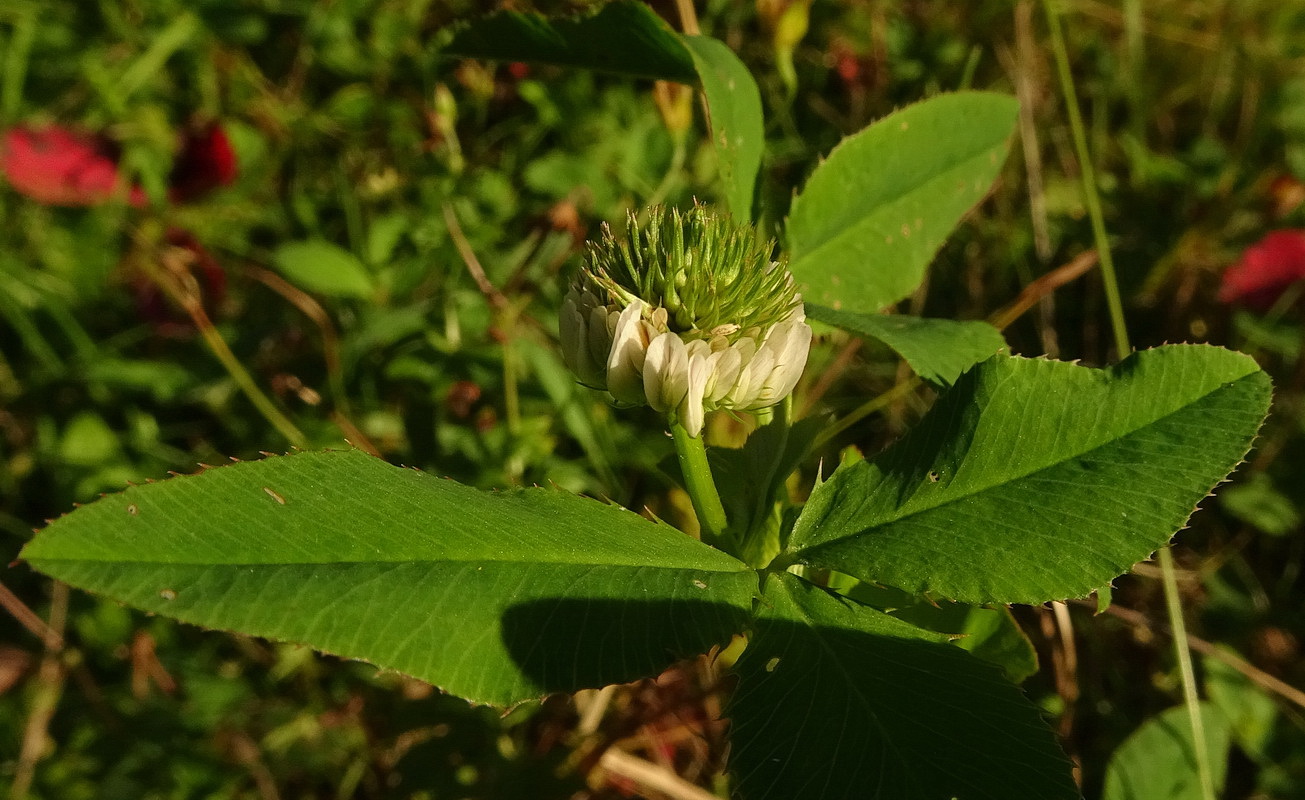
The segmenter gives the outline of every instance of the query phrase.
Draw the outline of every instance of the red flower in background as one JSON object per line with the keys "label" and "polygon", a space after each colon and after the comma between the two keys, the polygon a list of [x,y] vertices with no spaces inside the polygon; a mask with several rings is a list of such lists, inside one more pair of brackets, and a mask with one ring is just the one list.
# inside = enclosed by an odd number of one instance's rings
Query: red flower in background
{"label": "red flower in background", "polygon": [[6,132],[0,143],[0,169],[16,190],[46,205],[65,206],[91,206],[104,203],[116,197],[123,197],[134,205],[144,204],[144,195],[138,186],[124,192],[118,165],[118,149],[106,137],[82,133],[59,127],[39,129],[17,127]]}
{"label": "red flower in background", "polygon": [[199,198],[217,188],[231,184],[235,180],[238,171],[235,153],[227,136],[220,126],[212,124],[201,129],[189,131],[183,136],[181,148],[169,177],[169,196],[175,202],[188,202]]}
{"label": "red flower in background", "polygon": [[[104,135],[81,133],[57,125],[39,129],[18,126],[6,132],[0,142],[0,170],[15,190],[45,205],[82,207],[102,204],[120,196],[135,207],[145,205],[146,197],[140,186],[133,186],[125,190],[118,162],[120,154],[115,144]],[[169,197],[175,203],[195,201],[216,188],[230,184],[238,173],[234,151],[228,138],[220,126],[214,124],[184,133],[169,179]]]}
{"label": "red flower in background", "polygon": [[1269,309],[1292,284],[1305,279],[1305,230],[1283,230],[1270,233],[1244,251],[1240,260],[1225,271],[1218,298],[1225,303],[1238,303],[1262,310]]}

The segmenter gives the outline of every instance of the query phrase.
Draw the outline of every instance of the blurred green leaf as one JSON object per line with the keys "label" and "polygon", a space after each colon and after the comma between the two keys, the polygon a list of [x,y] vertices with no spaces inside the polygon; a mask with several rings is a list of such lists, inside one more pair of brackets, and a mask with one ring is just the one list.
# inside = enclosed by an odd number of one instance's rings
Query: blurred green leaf
{"label": "blurred green leaf", "polygon": [[121,449],[117,435],[101,416],[90,411],[83,411],[71,419],[63,429],[59,445],[59,456],[66,463],[81,466],[91,467],[101,465],[117,456]]}
{"label": "blurred green leaf", "polygon": [[1290,498],[1277,489],[1269,476],[1263,473],[1253,473],[1244,480],[1222,489],[1219,493],[1219,502],[1226,511],[1241,520],[1272,536],[1286,536],[1299,528],[1302,521],[1301,513]]}
{"label": "blurred green leaf", "polygon": [[[1198,778],[1190,720],[1186,707],[1181,706],[1168,709],[1148,720],[1115,751],[1107,768],[1103,800],[1202,800],[1203,795]],[[1213,769],[1216,792],[1220,791],[1225,779],[1229,744],[1229,726],[1223,715],[1207,703],[1201,703],[1201,713],[1206,739],[1208,758]]]}
{"label": "blurred green leaf", "polygon": [[382,266],[390,261],[396,248],[408,231],[410,224],[407,213],[395,212],[380,217],[372,222],[368,230],[367,247],[367,261],[374,266]]}
{"label": "blurred green leaf", "polygon": [[817,167],[793,202],[785,233],[791,270],[807,301],[847,310],[875,312],[913,293],[930,261],[965,213],[984,197],[1002,166],[1015,125],[1018,107],[1014,98],[998,94],[965,92],[941,95],[899,110],[845,140]]}
{"label": "blurred green leaf", "polygon": [[1261,763],[1271,762],[1274,756],[1270,748],[1278,715],[1278,709],[1275,700],[1240,671],[1218,659],[1206,656],[1202,661],[1205,689],[1211,703],[1227,720],[1236,743],[1251,757]]}
{"label": "blurred green leaf", "polygon": [[285,243],[279,246],[272,255],[273,263],[290,281],[307,290],[338,297],[369,298],[375,292],[372,280],[363,263],[350,252],[332,243],[319,239]]}
{"label": "blurred green leaf", "polygon": [[160,402],[175,401],[184,390],[196,382],[193,369],[174,362],[101,357],[84,366],[84,374],[88,382],[97,383],[117,389],[147,393]]}

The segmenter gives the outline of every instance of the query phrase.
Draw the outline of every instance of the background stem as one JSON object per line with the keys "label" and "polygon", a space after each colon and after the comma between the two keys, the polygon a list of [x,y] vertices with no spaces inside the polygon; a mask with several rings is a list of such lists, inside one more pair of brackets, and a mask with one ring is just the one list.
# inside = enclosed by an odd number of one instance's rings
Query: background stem
{"label": "background stem", "polygon": [[[1118,357],[1122,359],[1131,352],[1114,265],[1106,233],[1101,205],[1064,39],[1059,17],[1052,0],[1043,0],[1054,54],[1079,163],[1083,191],[1090,218],[1100,264]],[[1216,800],[1213,775],[1196,685],[1172,554],[1167,545],[1158,552],[1169,622],[1174,634],[1174,644],[1194,745],[1194,755],[1202,796],[1206,800]]]}

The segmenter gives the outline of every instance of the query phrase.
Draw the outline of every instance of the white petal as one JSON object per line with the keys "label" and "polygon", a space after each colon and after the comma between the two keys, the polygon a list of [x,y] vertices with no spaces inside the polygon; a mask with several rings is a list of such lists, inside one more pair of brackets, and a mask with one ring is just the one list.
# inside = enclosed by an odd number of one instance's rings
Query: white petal
{"label": "white petal", "polygon": [[710,408],[716,408],[721,401],[735,385],[743,365],[743,352],[739,347],[732,346],[724,350],[712,354],[713,366],[707,385],[704,398],[704,404]]}
{"label": "white petal", "polygon": [[645,305],[637,298],[620,314],[616,324],[608,357],[606,383],[608,390],[618,402],[630,404],[643,404],[645,400],[643,390],[642,372],[645,365],[646,342],[640,316]]}
{"label": "white petal", "polygon": [[688,390],[688,374],[687,351],[684,343],[676,333],[668,332],[656,337],[648,346],[643,372],[643,386],[647,401],[655,410],[665,413],[679,406]]}
{"label": "white petal", "polygon": [[774,326],[763,348],[774,355],[773,365],[763,381],[750,405],[751,409],[763,408],[777,403],[792,391],[804,369],[810,344],[811,329],[802,322],[786,322]]}
{"label": "white petal", "polygon": [[695,438],[700,434],[705,421],[704,392],[715,361],[708,347],[695,349],[691,347],[687,365],[687,390],[685,396],[679,405],[679,420],[690,436]]}
{"label": "white petal", "polygon": [[757,399],[775,363],[775,354],[773,350],[764,346],[759,348],[741,372],[736,388],[732,395],[736,408],[746,410],[762,407],[756,405]]}

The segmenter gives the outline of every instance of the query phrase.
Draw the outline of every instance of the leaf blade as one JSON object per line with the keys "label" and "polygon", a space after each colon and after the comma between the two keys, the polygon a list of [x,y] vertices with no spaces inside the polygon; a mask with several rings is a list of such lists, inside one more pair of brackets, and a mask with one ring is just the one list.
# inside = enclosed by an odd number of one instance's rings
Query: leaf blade
{"label": "leaf blade", "polygon": [[364,299],[372,296],[374,289],[372,278],[366,268],[358,258],[347,250],[321,238],[281,244],[273,253],[272,260],[277,269],[294,283],[302,288],[332,296]]}
{"label": "leaf blade", "polygon": [[678,35],[645,4],[617,1],[603,6],[597,13],[587,17],[549,19],[535,14],[503,11],[472,22],[458,31],[444,50],[450,55],[497,60],[539,62],[637,77],[697,83],[694,62]]}
{"label": "leaf blade", "polygon": [[1175,345],[1137,353],[1110,370],[1093,370],[1064,363],[997,356],[964,375],[912,433],[871,462],[848,463],[814,492],[790,539],[790,556],[799,562],[846,572],[863,580],[967,602],[1034,603],[1089,594],[1165,543],[1184,524],[1198,502],[1241,461],[1267,411],[1270,395],[1269,379],[1249,357],[1210,346]]}
{"label": "leaf blade", "polygon": [[[416,676],[474,701],[504,705],[589,684],[629,680],[656,672],[675,659],[720,643],[740,627],[749,611],[756,578],[743,564],[672,530],[617,508],[559,492],[534,490],[492,495],[387,464],[357,451],[309,453],[249,462],[128,490],[79,509],[52,524],[25,548],[22,557],[44,573],[147,610],[206,626],[299,642]],[[568,666],[546,658],[545,631],[574,660]],[[622,636],[622,622],[635,619],[649,627],[645,641]],[[544,629],[536,623],[560,612],[563,616]]]}
{"label": "leaf blade", "polygon": [[1009,96],[978,92],[944,94],[897,111],[843,141],[813,173],[794,200],[786,231],[790,268],[808,302],[872,313],[909,295],[916,288],[935,253],[966,212],[983,198],[997,175],[1015,127],[1018,103]]}
{"label": "leaf blade", "polygon": [[944,797],[1002,800],[1011,797],[1078,798],[1067,761],[1034,706],[993,667],[946,643],[944,638],[827,592],[788,573],[771,575],[764,589],[755,634],[738,662],[739,686],[729,705],[734,753],[730,764],[744,796],[757,800],[798,797],[933,800]]}
{"label": "leaf blade", "polygon": [[999,330],[984,321],[960,321],[914,317],[902,315],[864,314],[840,311],[808,302],[805,307],[808,317],[848,332],[878,340],[898,353],[922,379],[937,386],[950,386],[966,370],[1006,347],[1005,339]]}
{"label": "leaf blade", "polygon": [[[1199,782],[1190,717],[1185,705],[1168,709],[1150,718],[1113,753],[1107,768],[1102,800],[1201,800],[1203,793]],[[1206,737],[1207,758],[1212,767],[1216,792],[1221,792],[1227,772],[1230,729],[1227,719],[1209,703],[1200,703],[1200,710]]]}
{"label": "leaf blade", "polygon": [[754,189],[761,164],[765,138],[762,106],[758,86],[745,65],[724,43],[706,36],[685,36],[682,40],[692,56],[699,81],[706,99],[713,147],[716,153],[727,206],[735,218],[742,221],[751,221]]}

